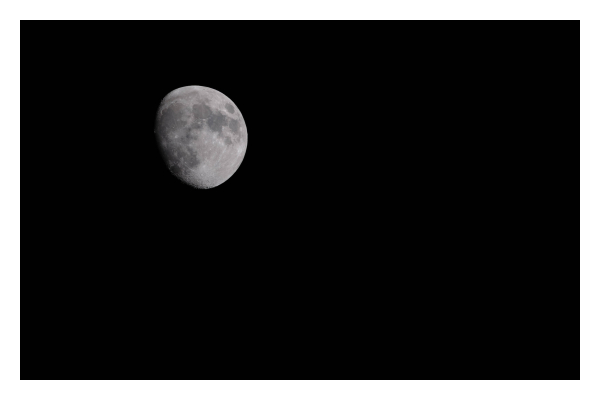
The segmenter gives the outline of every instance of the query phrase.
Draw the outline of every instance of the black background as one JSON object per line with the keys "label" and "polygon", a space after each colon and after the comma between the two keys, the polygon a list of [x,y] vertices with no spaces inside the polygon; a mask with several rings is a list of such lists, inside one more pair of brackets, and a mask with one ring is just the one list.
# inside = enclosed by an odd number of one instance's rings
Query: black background
{"label": "black background", "polygon": [[[579,22],[380,22],[87,22],[21,22],[21,127],[23,171],[23,264],[21,270],[21,379],[579,379],[579,278],[577,258],[576,194]],[[209,190],[192,189],[171,176],[158,155],[153,134],[155,112],[162,98],[173,89],[190,85],[209,86],[229,96],[243,113],[249,136],[247,153],[238,171],[226,183]]]}

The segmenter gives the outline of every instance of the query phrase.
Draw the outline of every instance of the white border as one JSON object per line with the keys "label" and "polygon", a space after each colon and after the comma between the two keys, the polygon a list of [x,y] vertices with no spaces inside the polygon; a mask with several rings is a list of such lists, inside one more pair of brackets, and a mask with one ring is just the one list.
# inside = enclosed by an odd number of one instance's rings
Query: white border
{"label": "white border", "polygon": [[[599,381],[600,373],[600,251],[600,79],[598,2],[548,1],[511,0],[507,1],[386,1],[322,0],[188,1],[174,0],[169,2],[112,0],[98,1],[11,1],[0,10],[2,104],[0,111],[2,118],[0,155],[0,399],[58,399],[62,400],[103,399],[174,399],[230,400],[237,399],[277,400],[288,399],[316,400],[389,399],[457,399],[463,400],[510,399],[600,399]],[[19,19],[406,19],[581,19],[581,54],[580,241],[581,294],[581,381],[19,381],[20,255],[20,58]],[[35,182],[31,183],[27,195],[35,193]],[[565,132],[565,138],[572,136],[575,132]]]}
{"label": "white border", "polygon": [[60,0],[51,1],[39,0],[23,0],[18,3],[18,19],[165,19],[188,20],[227,19],[423,19],[570,19],[578,20],[585,16],[589,16],[587,2],[574,0],[458,0],[314,0],[171,0],[167,2],[154,0],[106,0],[102,1]]}
{"label": "white border", "polygon": [[19,394],[26,399],[42,399],[46,400],[85,399],[101,400],[110,399],[136,399],[151,400],[155,399],[182,400],[200,399],[206,400],[365,400],[431,399],[458,400],[472,399],[483,400],[539,399],[544,400],[598,399],[586,396],[585,385],[578,381],[299,381],[294,381],[24,381],[19,384]]}
{"label": "white border", "polygon": [[[581,292],[580,297],[580,361],[582,382],[590,393],[594,393],[596,399],[600,399],[600,229],[600,28],[600,8],[597,4],[594,8],[590,7],[590,18],[581,21],[580,66],[580,288]],[[566,131],[565,136],[572,133]]]}

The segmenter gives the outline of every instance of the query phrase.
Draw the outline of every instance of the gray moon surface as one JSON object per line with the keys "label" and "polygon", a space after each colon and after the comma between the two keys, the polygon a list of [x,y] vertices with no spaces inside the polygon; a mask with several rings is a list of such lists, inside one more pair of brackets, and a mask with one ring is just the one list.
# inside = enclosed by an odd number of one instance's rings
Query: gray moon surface
{"label": "gray moon surface", "polygon": [[218,186],[228,180],[236,171],[242,162],[247,148],[248,136],[245,122],[239,109],[228,97],[216,90],[201,86],[186,86],[174,90],[165,96],[161,102],[156,116],[155,133],[160,152],[170,172],[185,183],[197,188],[207,189]]}

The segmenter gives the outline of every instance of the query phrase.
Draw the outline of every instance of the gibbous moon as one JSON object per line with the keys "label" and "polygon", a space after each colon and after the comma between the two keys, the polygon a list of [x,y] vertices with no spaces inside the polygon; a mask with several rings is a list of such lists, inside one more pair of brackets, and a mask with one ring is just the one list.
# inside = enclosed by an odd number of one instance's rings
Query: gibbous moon
{"label": "gibbous moon", "polygon": [[217,186],[229,179],[239,167],[245,155],[248,138],[246,126],[241,113],[237,107],[228,97],[216,90],[200,86],[187,86],[172,91],[163,98],[157,113],[155,125],[155,132],[161,155],[171,173],[184,182],[194,187],[205,189]]}

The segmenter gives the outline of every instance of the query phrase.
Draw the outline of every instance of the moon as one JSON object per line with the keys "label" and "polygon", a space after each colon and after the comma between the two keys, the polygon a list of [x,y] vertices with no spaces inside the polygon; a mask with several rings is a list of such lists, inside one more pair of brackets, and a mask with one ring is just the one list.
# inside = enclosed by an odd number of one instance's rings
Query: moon
{"label": "moon", "polygon": [[155,124],[155,134],[161,155],[171,173],[185,183],[196,188],[206,189],[215,187],[227,181],[238,169],[244,157],[247,148],[248,136],[245,122],[239,109],[226,95],[214,89],[201,86],[185,86],[172,91],[163,98],[158,109]]}

